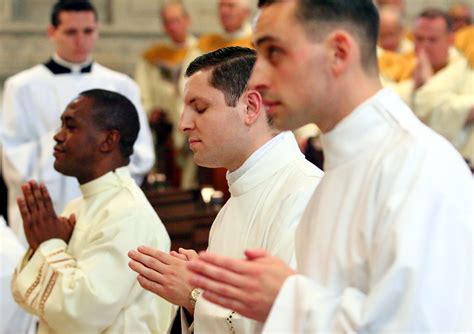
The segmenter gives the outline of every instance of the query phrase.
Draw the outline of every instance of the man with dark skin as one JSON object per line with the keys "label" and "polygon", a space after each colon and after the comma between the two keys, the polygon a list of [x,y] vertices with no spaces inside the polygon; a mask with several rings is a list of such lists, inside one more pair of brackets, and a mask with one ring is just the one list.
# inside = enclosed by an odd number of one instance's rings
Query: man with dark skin
{"label": "man with dark skin", "polygon": [[61,127],[54,137],[56,144],[54,148],[54,168],[62,174],[75,177],[79,181],[82,197],[69,203],[61,216],[57,216],[45,185],[31,181],[22,186],[23,198],[17,199],[30,249],[15,271],[12,284],[15,300],[23,307],[40,318],[39,333],[48,332],[58,333],[71,332],[165,332],[170,324],[172,307],[166,302],[144,293],[127,269],[127,250],[149,241],[163,251],[169,250],[170,240],[163,225],[144,195],[133,180],[128,169],[129,160],[139,129],[138,115],[132,103],[120,94],[104,90],[95,89],[83,92],[69,104],[61,117]]}
{"label": "man with dark skin", "polygon": [[[113,130],[106,134],[95,128],[92,123],[92,116],[90,112],[92,102],[87,98],[80,97],[71,103],[61,117],[62,123],[70,128],[72,123],[76,127],[83,127],[85,131],[80,135],[71,136],[61,129],[53,138],[57,143],[54,150],[55,161],[54,165],[55,169],[65,175],[76,177],[81,185],[120,167],[125,166],[129,163],[114,147],[118,145],[119,134],[117,130]],[[34,253],[42,242],[55,238],[61,239],[68,243],[72,234],[76,219],[74,213],[67,217],[58,217],[54,210],[50,196],[44,183],[38,184],[33,180],[21,186],[24,197],[17,200],[22,217],[27,240]],[[73,151],[74,159],[61,159],[69,145],[74,147]],[[96,159],[96,152],[89,150],[96,145],[99,149],[97,153],[103,155],[105,159]],[[101,141],[102,145],[97,145]]]}
{"label": "man with dark skin", "polygon": [[0,132],[3,152],[2,173],[8,189],[8,223],[23,244],[27,246],[22,225],[21,215],[16,204],[16,198],[22,195],[20,188],[24,182],[33,179],[46,184],[56,212],[61,212],[69,202],[81,194],[77,180],[59,173],[53,168],[54,160],[51,152],[55,143],[53,139],[56,129],[60,126],[59,119],[69,102],[81,92],[95,88],[102,88],[119,93],[129,98],[136,107],[139,114],[141,126],[130,164],[130,171],[137,184],[141,184],[145,176],[153,166],[155,158],[150,130],[140,102],[140,92],[135,82],[125,75],[105,67],[93,60],[93,51],[99,36],[99,19],[96,9],[89,0],[62,0],[55,2],[51,9],[50,20],[47,30],[48,38],[52,44],[54,51],[49,60],[43,64],[39,64],[16,74],[5,81],[2,103],[0,110]]}

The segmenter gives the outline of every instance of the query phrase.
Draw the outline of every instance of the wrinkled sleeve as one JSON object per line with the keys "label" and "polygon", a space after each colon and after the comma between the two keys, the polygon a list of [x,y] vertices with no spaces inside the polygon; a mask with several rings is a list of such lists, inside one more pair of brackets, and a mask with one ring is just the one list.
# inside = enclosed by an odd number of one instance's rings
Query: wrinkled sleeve
{"label": "wrinkled sleeve", "polygon": [[[460,61],[445,71],[436,75],[417,91],[414,97],[414,110],[417,116],[431,128],[452,142],[464,127],[471,108],[474,108],[474,71],[470,69],[464,61]],[[462,88],[465,84],[471,86],[465,93]]]}
{"label": "wrinkled sleeve", "polygon": [[[350,285],[337,288],[339,282],[333,282],[323,285],[307,276],[295,275],[286,280],[273,306],[264,328],[264,333],[294,333],[339,332],[343,333],[366,332],[472,332],[472,245],[473,193],[472,184],[465,184],[465,178],[452,177],[448,180],[433,182],[435,175],[410,173],[411,177],[402,171],[400,177],[406,180],[404,184],[391,192],[379,213],[379,225],[374,232],[368,262],[369,279],[366,288],[357,288]],[[465,177],[466,171],[456,171]],[[449,175],[452,171],[445,171],[444,175]]]}
{"label": "wrinkled sleeve", "polygon": [[[128,261],[127,250],[135,248],[148,239],[142,235],[146,232],[136,227],[136,221],[141,216],[132,213],[122,218],[113,215],[89,236],[75,236],[80,238],[87,237],[88,241],[77,258],[72,257],[68,252],[67,245],[63,240],[53,239],[43,242],[30,259],[28,253],[15,272],[12,282],[13,293],[17,302],[30,312],[39,315],[53,329],[58,333],[77,332],[91,333],[100,331],[112,324],[121,310],[133,300],[131,293],[133,285],[137,284],[135,275],[127,266]],[[78,229],[73,233],[84,233]]]}
{"label": "wrinkled sleeve", "polygon": [[52,154],[54,145],[53,137],[56,131],[39,131],[37,125],[35,127],[36,117],[31,113],[35,111],[34,106],[29,105],[29,98],[27,88],[8,80],[5,85],[2,107],[0,111],[0,132],[3,149],[3,159],[4,167],[3,171],[7,180],[19,184],[30,179],[38,179],[46,182],[50,182],[59,178],[60,176],[53,167],[54,158]]}
{"label": "wrinkled sleeve", "polygon": [[308,179],[308,185],[305,186],[289,195],[284,201],[282,201],[278,211],[274,218],[274,219],[278,221],[271,224],[269,235],[268,244],[266,248],[271,254],[279,258],[294,268],[296,267],[295,248],[295,232],[305,209],[317,185],[318,179],[314,178],[314,180]]}
{"label": "wrinkled sleeve", "polygon": [[150,64],[144,59],[140,57],[137,62],[135,70],[134,77],[138,85],[140,90],[141,100],[142,101],[144,110],[148,114],[156,107],[154,103],[154,99],[152,93],[153,91],[153,87],[150,81],[151,80],[150,75],[154,70]]}

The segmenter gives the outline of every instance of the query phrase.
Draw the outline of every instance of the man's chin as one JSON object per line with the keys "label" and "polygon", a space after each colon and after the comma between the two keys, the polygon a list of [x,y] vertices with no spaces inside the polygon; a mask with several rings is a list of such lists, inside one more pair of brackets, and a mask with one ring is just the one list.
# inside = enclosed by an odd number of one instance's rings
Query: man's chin
{"label": "man's chin", "polygon": [[196,158],[196,156],[194,156],[193,161],[197,166],[207,168],[220,168],[224,167],[222,165],[215,162],[204,161],[203,159]]}
{"label": "man's chin", "polygon": [[54,163],[54,169],[61,174],[67,176],[72,176],[68,172],[67,168],[66,168],[60,164],[57,159]]}
{"label": "man's chin", "polygon": [[272,127],[280,131],[290,131],[295,130],[301,126],[295,124],[295,123],[288,119],[282,119],[284,118],[273,117],[272,120]]}
{"label": "man's chin", "polygon": [[271,123],[274,128],[280,131],[293,131],[298,129],[308,124],[313,122],[308,116],[307,114],[301,115],[301,111],[297,112],[296,111],[292,111],[287,113],[278,113],[271,116]]}

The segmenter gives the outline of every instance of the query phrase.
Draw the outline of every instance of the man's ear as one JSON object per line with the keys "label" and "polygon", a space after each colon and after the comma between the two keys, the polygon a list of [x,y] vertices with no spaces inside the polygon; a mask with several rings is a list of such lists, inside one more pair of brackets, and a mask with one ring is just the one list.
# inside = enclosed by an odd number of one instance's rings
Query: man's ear
{"label": "man's ear", "polygon": [[330,62],[332,71],[335,76],[339,76],[340,74],[344,72],[354,51],[355,44],[352,38],[348,33],[343,30],[336,30],[328,36],[327,40],[327,44],[329,49],[330,55]]}
{"label": "man's ear", "polygon": [[255,90],[248,90],[245,94],[244,99],[245,97],[246,108],[244,117],[245,125],[249,126],[253,124],[258,118],[261,112],[264,112],[263,107],[262,98],[259,92]]}
{"label": "man's ear", "polygon": [[104,133],[105,136],[100,144],[99,148],[101,153],[107,153],[113,151],[118,148],[118,147],[120,140],[120,134],[118,130],[113,129],[105,132]]}
{"label": "man's ear", "polygon": [[55,34],[56,30],[56,26],[55,28],[52,24],[49,24],[47,28],[47,35],[49,39],[54,39]]}

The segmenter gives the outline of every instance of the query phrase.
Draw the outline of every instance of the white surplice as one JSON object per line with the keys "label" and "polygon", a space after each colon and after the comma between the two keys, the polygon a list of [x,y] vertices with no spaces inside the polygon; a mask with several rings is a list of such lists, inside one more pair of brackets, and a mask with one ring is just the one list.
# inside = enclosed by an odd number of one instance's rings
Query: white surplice
{"label": "white surplice", "polygon": [[75,200],[66,207],[64,217],[74,213],[77,219],[73,234],[68,244],[60,239],[50,239],[41,244],[29,261],[30,251],[26,254],[23,261],[16,269],[12,284],[15,300],[28,311],[40,317],[39,333],[148,333],[165,333],[170,324],[174,309],[171,304],[141,288],[136,279],[136,275],[128,266],[129,259],[127,253],[141,245],[147,245],[168,253],[170,246],[170,239],[163,225],[143,193],[131,178],[127,167],[121,167],[81,186],[82,197]]}
{"label": "white surplice", "polygon": [[134,153],[131,157],[130,170],[137,182],[141,182],[144,176],[154,165],[154,152],[151,134],[145,114],[141,106],[138,86],[128,76],[111,70],[95,62],[90,73],[71,73],[55,74],[42,64],[14,75],[6,81],[3,99],[3,106],[0,112],[0,136],[3,146],[3,168],[4,178],[9,190],[8,213],[8,223],[26,246],[21,219],[15,200],[21,195],[20,185],[32,179],[40,182],[44,182],[49,190],[56,212],[61,212],[67,203],[80,195],[79,186],[75,178],[65,176],[57,172],[53,167],[54,161],[53,150],[54,142],[53,137],[61,125],[60,118],[66,107],[81,91],[97,88],[109,90],[122,94],[131,100],[137,108],[140,121],[140,131],[134,147]]}
{"label": "white surplice", "polygon": [[36,333],[36,319],[31,315],[25,312],[13,299],[11,288],[11,279],[16,266],[23,256],[25,252],[23,245],[19,242],[16,236],[6,224],[2,215],[0,217],[0,305],[0,333],[5,334],[32,334]]}
{"label": "white surplice", "polygon": [[474,121],[466,125],[466,120],[470,112],[474,107],[474,70],[464,58],[458,61],[450,64],[435,74],[428,82],[417,90],[414,96],[414,110],[417,116],[430,127],[450,141],[460,152],[473,168],[474,166]]}
{"label": "white surplice", "polygon": [[[297,145],[294,135],[290,132],[283,132],[259,149],[237,170],[228,174],[229,188],[231,196],[214,221],[210,233],[208,251],[236,258],[244,258],[245,249],[259,248],[264,249],[295,267],[294,246],[294,233],[305,207],[323,175],[322,171],[306,160]],[[253,333],[261,329],[262,324],[239,315],[209,302],[200,297],[196,304],[194,316],[194,333],[234,333]]]}
{"label": "white surplice", "polygon": [[459,154],[448,142],[421,123],[407,106],[390,90],[384,89],[361,105],[322,138],[325,160],[325,174],[307,208],[296,233],[296,252],[298,275],[292,276],[284,283],[265,325],[263,333],[365,333],[404,333],[472,331],[472,261],[473,181],[469,170]]}

